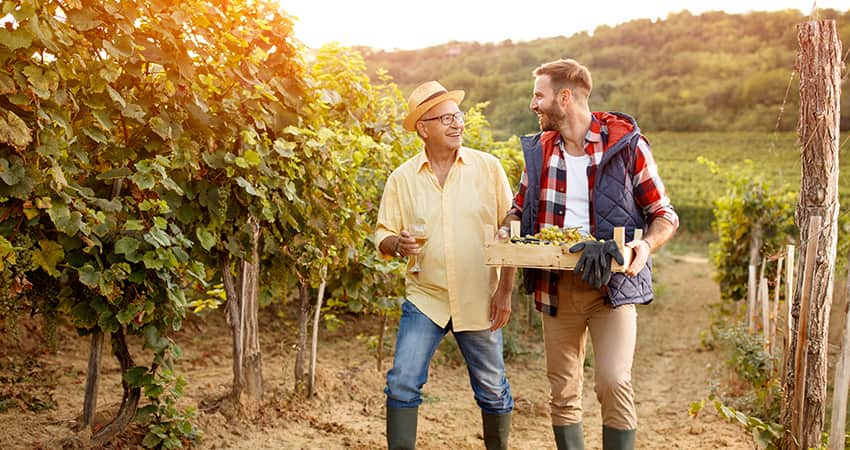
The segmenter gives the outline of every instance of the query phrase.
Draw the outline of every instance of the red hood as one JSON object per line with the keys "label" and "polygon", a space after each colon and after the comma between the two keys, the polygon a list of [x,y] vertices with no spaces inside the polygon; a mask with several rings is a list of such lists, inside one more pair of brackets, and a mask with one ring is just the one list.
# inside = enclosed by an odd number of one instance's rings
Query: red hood
{"label": "red hood", "polygon": [[593,116],[608,128],[608,140],[606,148],[618,142],[625,136],[633,131],[634,125],[630,122],[616,115],[606,112],[593,112]]}

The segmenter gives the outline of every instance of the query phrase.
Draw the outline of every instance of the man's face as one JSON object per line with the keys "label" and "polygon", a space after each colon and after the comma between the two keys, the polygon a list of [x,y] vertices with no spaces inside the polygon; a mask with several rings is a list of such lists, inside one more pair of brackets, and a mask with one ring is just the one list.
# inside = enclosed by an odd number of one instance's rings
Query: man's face
{"label": "man's face", "polygon": [[464,128],[464,124],[463,119],[458,120],[453,117],[448,125],[443,124],[442,116],[451,116],[461,111],[458,106],[453,100],[447,100],[436,105],[421,116],[420,120],[424,125],[424,139],[429,144],[455,150],[461,147]]}
{"label": "man's face", "polygon": [[539,124],[541,131],[546,131],[559,130],[561,122],[565,119],[566,115],[558,101],[560,94],[554,92],[549,75],[536,76],[534,87],[533,95],[531,100],[530,107],[538,116]]}

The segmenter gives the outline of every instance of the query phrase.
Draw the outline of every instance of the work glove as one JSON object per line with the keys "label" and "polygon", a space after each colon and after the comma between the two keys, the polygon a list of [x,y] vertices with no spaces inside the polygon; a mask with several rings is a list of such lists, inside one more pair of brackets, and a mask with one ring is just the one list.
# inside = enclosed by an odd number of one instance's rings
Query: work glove
{"label": "work glove", "polygon": [[611,258],[613,258],[620,264],[624,263],[623,257],[614,240],[602,241],[587,240],[578,243],[569,248],[570,253],[575,253],[583,251],[574,269],[577,272],[581,272],[581,276],[583,280],[595,288],[599,288],[608,283],[611,277]]}

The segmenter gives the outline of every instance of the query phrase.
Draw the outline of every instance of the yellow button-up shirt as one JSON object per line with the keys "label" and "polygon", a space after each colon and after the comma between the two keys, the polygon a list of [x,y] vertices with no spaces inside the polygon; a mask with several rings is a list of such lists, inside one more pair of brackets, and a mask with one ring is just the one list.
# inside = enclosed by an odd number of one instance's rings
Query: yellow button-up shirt
{"label": "yellow button-up shirt", "polygon": [[375,234],[375,241],[382,256],[390,257],[380,251],[380,243],[389,236],[397,235],[415,221],[424,220],[428,239],[419,256],[421,272],[406,274],[406,297],[439,327],[445,327],[451,318],[454,332],[489,329],[490,300],[498,285],[498,274],[495,268],[486,268],[484,258],[485,224],[493,225],[495,231],[511,205],[512,194],[507,177],[498,159],[489,154],[461,146],[442,188],[423,151],[398,167],[388,178],[381,202]]}

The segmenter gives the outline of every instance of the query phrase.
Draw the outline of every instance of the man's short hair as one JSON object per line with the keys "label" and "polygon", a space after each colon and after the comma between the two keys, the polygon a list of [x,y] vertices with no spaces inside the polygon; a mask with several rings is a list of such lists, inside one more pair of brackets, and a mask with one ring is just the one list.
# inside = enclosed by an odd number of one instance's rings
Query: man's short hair
{"label": "man's short hair", "polygon": [[545,75],[549,76],[553,87],[556,93],[565,88],[570,88],[571,90],[582,89],[588,97],[592,90],[592,80],[590,72],[587,68],[576,61],[572,59],[561,59],[542,64],[533,71],[533,76],[541,76]]}

